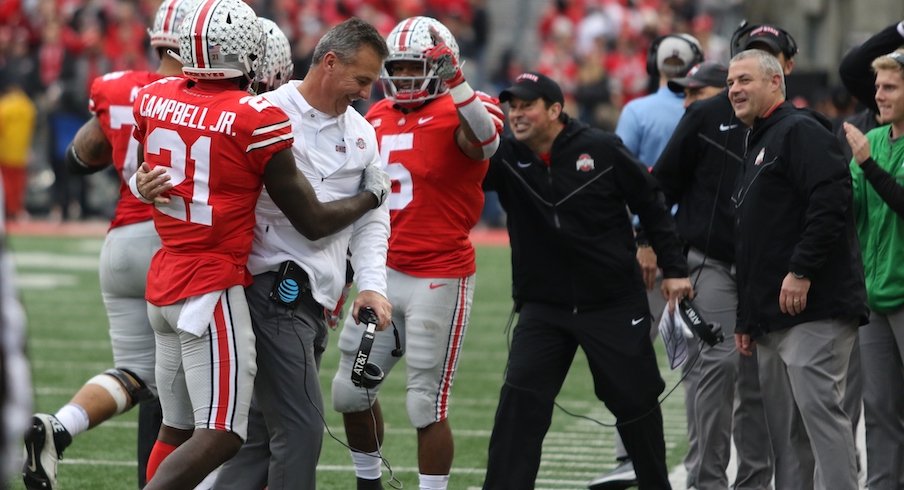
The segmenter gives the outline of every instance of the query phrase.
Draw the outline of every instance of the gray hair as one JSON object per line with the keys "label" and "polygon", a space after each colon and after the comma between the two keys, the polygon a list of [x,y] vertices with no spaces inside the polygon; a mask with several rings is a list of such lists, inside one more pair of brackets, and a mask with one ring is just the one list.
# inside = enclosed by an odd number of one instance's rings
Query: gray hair
{"label": "gray hair", "polygon": [[780,87],[782,95],[786,97],[786,87],[783,69],[777,57],[769,52],[758,49],[749,49],[736,54],[730,61],[730,63],[746,59],[756,59],[760,70],[768,79],[777,74],[780,76]]}
{"label": "gray hair", "polygon": [[343,64],[352,63],[355,56],[362,47],[369,46],[384,60],[389,53],[384,39],[374,26],[356,17],[352,17],[330,29],[318,42],[313,52],[312,66],[319,64],[327,53],[332,51]]}

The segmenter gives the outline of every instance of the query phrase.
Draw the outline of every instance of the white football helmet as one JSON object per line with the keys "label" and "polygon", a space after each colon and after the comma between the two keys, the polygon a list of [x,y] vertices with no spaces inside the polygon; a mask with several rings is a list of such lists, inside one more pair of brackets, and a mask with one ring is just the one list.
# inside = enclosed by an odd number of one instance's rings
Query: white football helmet
{"label": "white football helmet", "polygon": [[155,48],[166,48],[179,49],[179,30],[182,22],[187,15],[196,7],[199,0],[164,0],[160,5],[156,13],[152,28],[148,30],[151,46]]}
{"label": "white football helmet", "polygon": [[258,71],[256,92],[261,93],[275,89],[284,84],[291,78],[294,68],[290,43],[288,39],[277,24],[269,19],[258,17],[264,33],[266,45],[265,54]]}
{"label": "white football helmet", "polygon": [[[428,101],[445,93],[447,88],[434,72],[433,67],[428,64],[424,53],[436,44],[430,31],[431,26],[442,36],[444,41],[454,53],[456,61],[459,57],[459,47],[453,35],[442,23],[433,18],[422,16],[416,16],[404,20],[394,27],[387,38],[389,54],[384,63],[382,74],[382,82],[386,96],[400,106],[410,108],[417,107]],[[419,61],[424,68],[420,76],[393,76],[393,63],[399,61]]]}
{"label": "white football helmet", "polygon": [[203,0],[186,18],[180,29],[180,55],[183,62],[183,73],[191,79],[227,79],[243,77],[250,82],[254,80],[256,71],[263,57],[265,45],[263,37],[263,30],[252,8],[240,0]]}

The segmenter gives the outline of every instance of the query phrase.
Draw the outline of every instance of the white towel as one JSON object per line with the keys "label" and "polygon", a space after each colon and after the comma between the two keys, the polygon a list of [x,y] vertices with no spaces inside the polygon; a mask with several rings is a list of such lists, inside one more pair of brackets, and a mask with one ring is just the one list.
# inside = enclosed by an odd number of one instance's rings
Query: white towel
{"label": "white towel", "polygon": [[191,334],[197,337],[201,337],[212,322],[215,308],[220,298],[225,292],[225,290],[219,290],[186,299],[177,322],[177,328],[183,331]]}

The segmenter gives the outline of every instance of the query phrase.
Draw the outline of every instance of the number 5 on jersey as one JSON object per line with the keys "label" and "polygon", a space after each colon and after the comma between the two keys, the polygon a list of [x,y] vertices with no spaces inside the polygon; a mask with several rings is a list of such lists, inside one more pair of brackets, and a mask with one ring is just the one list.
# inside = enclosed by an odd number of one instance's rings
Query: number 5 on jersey
{"label": "number 5 on jersey", "polygon": [[391,161],[393,151],[403,151],[413,149],[413,133],[402,133],[404,134],[386,135],[382,136],[380,144],[380,153],[382,161],[387,165],[387,171],[392,182],[392,190],[388,202],[389,210],[399,210],[404,208],[413,200],[413,186],[411,174],[402,163]]}

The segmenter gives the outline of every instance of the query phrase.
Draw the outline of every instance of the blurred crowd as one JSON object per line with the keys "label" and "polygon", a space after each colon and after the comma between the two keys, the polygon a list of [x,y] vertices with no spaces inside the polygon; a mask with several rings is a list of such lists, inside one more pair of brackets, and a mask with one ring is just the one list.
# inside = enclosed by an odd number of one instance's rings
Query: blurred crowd
{"label": "blurred crowd", "polygon": [[[502,47],[498,62],[487,62],[491,39],[489,9],[484,0],[248,0],[258,14],[276,21],[292,42],[296,77],[303,78],[315,43],[328,28],[351,16],[361,17],[386,35],[399,19],[415,15],[431,15],[446,25],[457,39],[465,64],[464,68],[474,86],[494,95],[511,83],[511,78],[527,69],[535,69],[558,81],[564,90],[567,112],[597,127],[613,130],[623,104],[656,89],[657,77],[650,74],[647,65],[649,45],[660,35],[680,32],[693,34],[703,46],[706,59],[728,63],[729,37],[742,16],[740,1],[690,0],[551,0],[546,4],[536,25],[526,35],[537,38],[538,53],[525,53],[521,46]],[[36,114],[32,130],[5,131],[0,120],[0,145],[10,144],[8,138],[29,139],[32,150],[27,157],[30,168],[24,208],[7,206],[11,220],[31,214],[49,214],[52,218],[64,220],[108,215],[115,195],[115,176],[104,173],[86,179],[68,177],[63,164],[63,152],[79,126],[89,117],[87,96],[90,83],[97,76],[123,69],[146,69],[156,64],[145,33],[161,0],[0,0],[0,95],[23,91],[33,103]],[[841,117],[853,110],[853,103],[843,91],[824,90],[809,101],[797,100],[798,105],[810,104],[834,117]],[[29,120],[16,116],[13,124],[25,125]]]}

